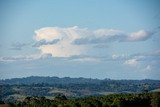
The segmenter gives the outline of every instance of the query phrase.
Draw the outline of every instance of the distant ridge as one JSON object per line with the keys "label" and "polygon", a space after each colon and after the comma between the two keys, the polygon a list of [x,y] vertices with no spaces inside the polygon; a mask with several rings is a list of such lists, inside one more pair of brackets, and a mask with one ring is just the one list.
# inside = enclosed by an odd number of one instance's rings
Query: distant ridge
{"label": "distant ridge", "polygon": [[11,85],[20,84],[24,84],[28,85],[33,84],[39,84],[43,83],[48,84],[99,84],[103,82],[110,82],[125,83],[125,84],[132,83],[138,84],[143,83],[141,84],[147,83],[149,84],[153,82],[156,83],[160,83],[160,80],[152,80],[148,79],[138,80],[119,80],[105,79],[101,80],[99,79],[85,78],[81,77],[77,78],[63,77],[64,78],[55,77],[51,77],[47,76],[49,77],[37,76],[29,76],[31,77],[18,78],[14,78],[10,79],[0,80],[0,84],[7,84]]}
{"label": "distant ridge", "polygon": [[85,78],[81,77],[77,78],[63,77],[64,78],[54,77],[50,77],[34,76],[29,76],[31,77],[18,78],[14,78],[10,79],[0,80],[0,84],[37,84],[41,83],[54,84],[64,84],[77,83],[81,84],[86,83],[98,83],[102,80],[97,79]]}

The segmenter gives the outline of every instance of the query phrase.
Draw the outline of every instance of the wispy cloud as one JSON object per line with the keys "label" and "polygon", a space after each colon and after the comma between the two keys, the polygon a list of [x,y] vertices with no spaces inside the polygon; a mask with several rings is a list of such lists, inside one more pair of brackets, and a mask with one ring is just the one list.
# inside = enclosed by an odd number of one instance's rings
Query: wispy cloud
{"label": "wispy cloud", "polygon": [[48,41],[47,43],[47,41],[43,39],[44,40],[41,40],[37,42],[32,45],[34,47],[39,47],[45,45],[49,45],[56,44],[59,40],[60,39],[56,39],[52,41]]}
{"label": "wispy cloud", "polygon": [[125,40],[126,41],[131,42],[140,41],[144,41],[150,38],[153,34],[153,32],[146,31],[144,30],[139,30],[141,31],[130,33],[132,34],[128,34],[130,35],[126,37]]}
{"label": "wispy cloud", "polygon": [[13,50],[22,50],[24,47],[29,45],[29,43],[24,43],[16,42],[12,44],[11,45],[10,49]]}
{"label": "wispy cloud", "polygon": [[151,65],[147,65],[142,71],[147,72],[151,71],[152,69]]}
{"label": "wispy cloud", "polygon": [[85,36],[87,37],[83,37],[76,39],[75,39],[74,43],[78,45],[89,44],[98,44],[111,42],[118,41],[122,41],[126,36],[124,32],[118,30],[110,29],[96,29],[98,30],[90,31],[89,30],[90,34],[88,35]]}
{"label": "wispy cloud", "polygon": [[130,60],[126,60],[124,63],[124,64],[132,66],[137,66],[138,62],[137,59],[128,59]]}
{"label": "wispy cloud", "polygon": [[153,34],[153,33],[148,31],[142,30],[128,34],[122,31],[111,29],[98,29],[92,32],[94,33],[90,36],[90,35],[84,38],[83,37],[75,40],[74,43],[79,45],[84,44],[94,44],[105,43],[118,41],[119,42],[131,42],[144,41],[150,38]]}
{"label": "wispy cloud", "polygon": [[7,62],[20,61],[25,61],[36,60],[40,59],[51,58],[51,54],[42,54],[44,55],[40,54],[34,54],[32,55],[24,55],[10,56],[0,57],[0,62]]}

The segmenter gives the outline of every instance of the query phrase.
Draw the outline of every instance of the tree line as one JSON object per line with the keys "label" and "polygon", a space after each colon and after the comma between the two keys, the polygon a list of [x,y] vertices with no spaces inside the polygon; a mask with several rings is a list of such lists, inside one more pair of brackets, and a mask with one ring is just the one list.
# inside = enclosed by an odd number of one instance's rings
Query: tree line
{"label": "tree line", "polygon": [[[22,102],[18,102],[12,103],[8,102],[7,105],[11,107],[160,107],[160,92],[155,92],[153,93],[144,93],[134,94],[136,93],[130,94],[113,94],[105,96],[101,96],[95,97],[97,96],[92,96],[81,98],[68,99],[62,94],[57,95],[53,100],[48,99],[44,97],[26,97]],[[3,104],[6,102],[1,101],[1,104]]]}

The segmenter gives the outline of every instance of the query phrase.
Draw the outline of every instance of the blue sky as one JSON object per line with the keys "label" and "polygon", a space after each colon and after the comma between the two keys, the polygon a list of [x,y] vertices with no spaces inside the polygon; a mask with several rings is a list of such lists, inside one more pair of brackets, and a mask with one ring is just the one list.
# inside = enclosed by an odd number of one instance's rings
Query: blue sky
{"label": "blue sky", "polygon": [[103,78],[120,79],[160,79],[160,74],[159,68],[160,60],[160,10],[159,6],[160,4],[159,0],[100,0],[78,0],[80,1],[72,0],[28,0],[24,1],[20,0],[1,0],[0,3],[0,66],[0,79],[33,76],[31,75],[38,76],[81,77],[105,79]]}

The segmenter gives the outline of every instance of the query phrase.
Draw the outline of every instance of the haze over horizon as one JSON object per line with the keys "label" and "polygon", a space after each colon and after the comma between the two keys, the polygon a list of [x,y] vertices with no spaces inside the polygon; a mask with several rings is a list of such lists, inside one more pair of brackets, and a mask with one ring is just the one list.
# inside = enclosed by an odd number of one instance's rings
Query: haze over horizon
{"label": "haze over horizon", "polygon": [[107,78],[114,79],[160,79],[160,12],[160,0],[118,0],[120,1],[112,0],[83,0],[79,1],[71,0],[67,1],[63,0],[41,0],[37,1],[29,0],[25,1],[19,0],[14,0],[14,2],[10,0],[1,0],[0,3],[0,57],[0,79],[14,78],[18,78],[32,76],[41,76],[74,77],[94,78],[103,79]]}

